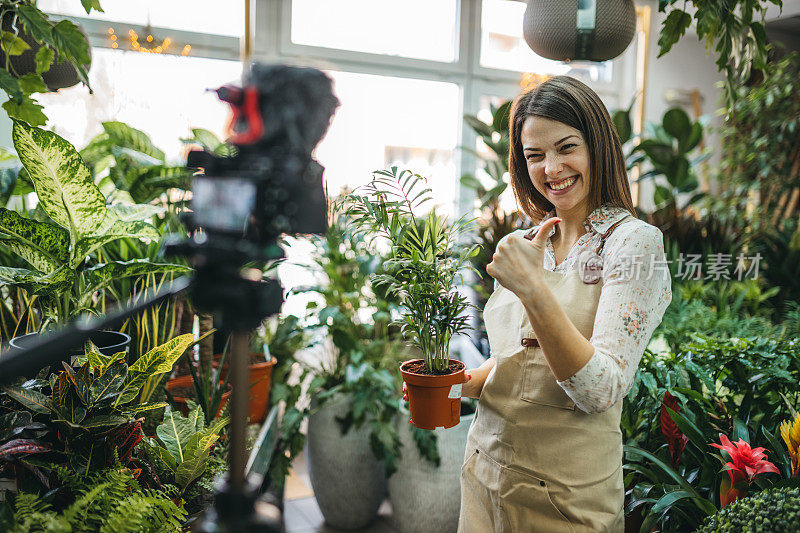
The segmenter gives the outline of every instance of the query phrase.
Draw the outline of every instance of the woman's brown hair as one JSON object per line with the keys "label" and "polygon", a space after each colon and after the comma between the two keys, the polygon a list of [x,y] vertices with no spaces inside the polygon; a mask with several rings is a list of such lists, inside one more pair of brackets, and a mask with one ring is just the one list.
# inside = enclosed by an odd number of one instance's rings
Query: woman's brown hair
{"label": "woman's brown hair", "polygon": [[523,151],[520,132],[527,117],[536,116],[560,122],[581,132],[588,147],[590,163],[588,206],[590,214],[601,205],[610,204],[626,209],[635,217],[636,213],[634,208],[620,140],[607,109],[595,92],[580,81],[566,76],[556,76],[545,81],[532,90],[517,97],[512,106],[510,116],[510,140],[509,169],[512,187],[519,206],[532,220],[539,222],[554,206],[532,185]]}

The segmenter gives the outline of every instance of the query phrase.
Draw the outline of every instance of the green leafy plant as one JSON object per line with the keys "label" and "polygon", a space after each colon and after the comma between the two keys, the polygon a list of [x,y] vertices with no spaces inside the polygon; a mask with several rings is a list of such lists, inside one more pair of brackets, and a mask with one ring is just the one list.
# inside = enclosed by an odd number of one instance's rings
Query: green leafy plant
{"label": "green leafy plant", "polygon": [[180,140],[186,144],[194,144],[198,145],[205,150],[222,157],[232,157],[237,154],[237,150],[236,146],[226,140],[221,140],[212,132],[206,129],[200,128],[191,128],[192,136]]}
{"label": "green leafy plant", "polygon": [[[279,432],[278,440],[268,468],[272,482],[278,489],[283,487],[293,461],[304,448],[306,437],[303,431],[303,423],[309,415],[309,408],[307,402],[303,402],[303,385],[308,375],[307,370],[300,365],[295,358],[296,352],[308,345],[309,339],[297,317],[291,315],[284,318],[276,318],[263,324],[261,341],[267,344],[268,352],[277,359],[273,372],[273,381],[270,393],[270,404],[277,405],[283,403],[284,407]],[[307,390],[313,391],[318,389],[323,381],[322,376],[315,376]],[[293,375],[296,368],[302,372],[300,376]]]}
{"label": "green leafy plant", "polygon": [[782,487],[763,491],[739,500],[707,518],[701,527],[697,529],[698,533],[712,533],[722,531],[746,531],[756,533],[788,533],[800,530],[800,488],[794,487]]}
{"label": "green leafy plant", "polygon": [[759,233],[759,237],[753,245],[753,251],[761,254],[763,261],[760,270],[760,275],[764,281],[778,290],[774,295],[772,302],[776,308],[778,318],[785,317],[793,304],[800,302],[800,225],[795,221],[789,221],[782,227],[767,229]]}
{"label": "green leafy plant", "polygon": [[93,139],[79,152],[101,189],[107,196],[113,192],[118,195],[123,191],[127,193],[126,200],[137,203],[149,203],[170,189],[189,190],[193,170],[181,165],[171,165],[167,163],[164,152],[155,146],[147,134],[121,122],[102,122],[104,131]]}
{"label": "green leafy plant", "polygon": [[654,179],[660,176],[664,178],[663,182],[655,185],[654,199],[657,209],[678,209],[678,194],[692,194],[686,205],[691,205],[704,196],[704,192],[697,192],[698,182],[693,170],[698,163],[707,158],[709,154],[701,154],[695,157],[690,157],[690,153],[698,146],[703,137],[703,125],[698,121],[693,122],[682,108],[673,107],[665,112],[661,125],[651,125],[652,133],[648,138],[641,141],[633,148],[632,155],[642,151],[653,168],[640,176],[639,180]]}
{"label": "green leafy plant", "polygon": [[[3,60],[0,70],[0,86],[10,98],[2,106],[10,117],[23,120],[33,125],[44,125],[47,120],[42,107],[30,96],[48,90],[42,75],[50,71],[54,64],[66,63],[76,70],[79,80],[88,87],[88,70],[91,63],[90,46],[86,37],[72,21],[66,19],[55,21],[36,7],[35,2],[28,0],[5,0],[0,9],[0,17],[3,21],[3,29],[0,35],[0,46]],[[35,72],[21,73],[16,71],[10,57],[25,54],[34,55],[33,48],[40,46],[35,53]],[[92,9],[102,12],[99,0],[80,0],[88,15]]]}
{"label": "green leafy plant", "polygon": [[800,181],[794,169],[800,156],[795,147],[800,136],[800,100],[797,96],[800,85],[798,81],[798,70],[800,66],[800,55],[794,52],[770,63],[769,75],[756,85],[738,87],[736,100],[722,128],[722,152],[724,156],[720,162],[720,183],[725,188],[743,195],[754,188],[762,191],[762,205],[766,208],[761,214],[768,220],[773,219],[774,211],[781,209],[780,198],[794,187],[800,186]]}
{"label": "green leafy plant", "polygon": [[[196,365],[189,363],[189,369],[191,374],[195,397],[204,414],[206,423],[211,424],[217,416],[223,395],[229,388],[229,376],[228,372],[223,376],[225,362],[227,355],[227,345],[215,369],[202,360]],[[205,335],[206,336],[213,334],[214,329]],[[198,342],[202,342],[202,338]]]}
{"label": "green leafy plant", "polygon": [[205,470],[209,457],[210,450],[220,437],[222,431],[229,421],[227,417],[218,419],[206,428],[205,421],[205,416],[201,407],[190,401],[188,418],[175,411],[166,411],[163,421],[156,429],[157,439],[151,438],[147,441],[153,452],[165,463],[172,473],[175,483],[182,493],[186,491],[190,484],[202,475]]}
{"label": "green leafy plant", "polygon": [[[306,437],[301,432],[301,424],[312,412],[310,405],[302,405],[304,387],[314,396],[316,409],[321,409],[333,396],[344,394],[350,409],[338,422],[343,435],[353,428],[368,427],[371,447],[376,458],[383,462],[389,475],[395,470],[400,453],[394,417],[398,408],[399,386],[391,372],[399,363],[399,329],[390,326],[391,313],[397,304],[381,289],[373,285],[369,277],[381,269],[382,255],[369,247],[364,235],[356,231],[342,207],[341,198],[332,202],[330,223],[325,235],[314,239],[315,249],[313,257],[319,281],[296,291],[317,294],[323,302],[321,309],[315,300],[309,304],[310,318],[304,332],[297,318],[288,317],[272,325],[274,332],[265,335],[270,351],[278,360],[273,376],[272,403],[286,401],[286,406],[278,447],[282,452],[275,454],[270,469],[279,484],[294,455],[302,449]],[[294,353],[307,344],[309,333],[325,340],[320,343],[326,354],[319,365],[295,364]],[[290,386],[288,377],[293,368],[299,369],[302,375],[294,377]]]}
{"label": "green leafy plant", "polygon": [[[791,416],[797,404],[797,382],[800,375],[800,342],[796,339],[744,338],[699,338],[686,343],[680,353],[645,354],[623,408],[622,426],[625,443],[627,502],[628,513],[643,511],[642,531],[649,531],[656,525],[662,530],[692,530],[700,525],[705,517],[714,513],[728,492],[722,481],[729,476],[722,467],[726,464],[727,456],[710,454],[709,443],[719,441],[719,434],[730,435],[732,440],[768,446],[771,460],[786,478],[791,477],[791,461],[780,443],[780,423]],[[776,484],[776,478],[758,476],[749,490],[753,491]]]}
{"label": "green leafy plant", "polygon": [[746,82],[756,70],[766,73],[767,53],[767,37],[764,24],[768,4],[782,7],[782,0],[731,0],[723,2],[712,0],[698,0],[691,3],[695,10],[693,16],[686,11],[687,3],[679,0],[659,0],[659,11],[668,13],[662,24],[658,42],[660,57],[669,52],[694,22],[698,37],[705,42],[708,51],[713,46],[717,56],[716,63],[719,71],[725,74],[726,99],[731,102],[736,98],[736,88]]}
{"label": "green leafy plant", "polygon": [[187,514],[182,505],[176,505],[174,489],[156,490],[142,489],[126,468],[110,468],[81,480],[80,486],[74,490],[74,500],[62,509],[55,508],[49,498],[30,493],[21,492],[15,496],[13,506],[13,517],[4,530],[15,533],[34,531],[59,531],[117,533],[124,532],[180,532]]}
{"label": "green leafy plant", "polygon": [[775,287],[762,293],[755,280],[746,282],[712,282],[690,281],[675,285],[672,299],[661,322],[654,332],[653,337],[663,339],[668,345],[673,353],[681,353],[684,344],[693,340],[698,336],[739,337],[764,337],[791,338],[790,323],[778,325],[771,322],[768,313],[769,309],[761,305],[765,299],[773,295]]}
{"label": "green leafy plant", "polygon": [[396,166],[388,170],[375,171],[371,182],[363,188],[364,195],[354,194],[348,196],[348,213],[359,230],[383,239],[391,245],[390,257],[385,263],[386,273],[373,276],[373,284],[386,287],[389,294],[398,298],[402,308],[402,318],[397,321],[405,338],[422,351],[426,369],[431,373],[448,373],[450,339],[457,334],[470,329],[469,318],[464,312],[469,306],[467,298],[455,289],[461,269],[467,261],[478,253],[480,246],[474,245],[455,251],[457,238],[470,228],[471,221],[462,216],[451,225],[432,209],[425,218],[418,218],[416,210],[430,199],[430,189],[424,186],[424,178],[407,170],[399,171]]}
{"label": "green leafy plant", "polygon": [[37,220],[0,207],[0,245],[16,254],[27,262],[30,268],[0,267],[0,282],[25,289],[30,295],[35,295],[44,315],[42,327],[52,323],[63,323],[84,311],[93,311],[93,297],[115,279],[164,272],[182,272],[189,269],[181,265],[153,263],[149,261],[109,262],[87,266],[86,257],[105,244],[124,237],[158,239],[161,233],[144,221],[154,215],[157,209],[148,205],[106,204],[106,199],[91,179],[88,169],[74,147],[58,135],[15,120],[13,130],[14,144],[27,173],[36,190],[46,220]]}
{"label": "green leafy plant", "polygon": [[38,474],[40,469],[49,470],[53,465],[66,460],[74,471],[85,475],[107,465],[115,454],[122,461],[126,463],[141,436],[139,417],[143,412],[164,407],[165,403],[155,402],[141,403],[137,401],[141,387],[152,376],[169,372],[175,362],[193,341],[191,333],[175,338],[145,354],[128,367],[123,352],[110,356],[103,355],[91,348],[72,365],[64,363],[64,370],[50,374],[49,380],[34,379],[21,384],[4,386],[0,398],[11,416],[5,420],[13,430],[4,434],[0,444],[6,446],[3,461],[24,459],[32,454],[46,454],[57,459],[51,464],[37,464],[33,472]]}

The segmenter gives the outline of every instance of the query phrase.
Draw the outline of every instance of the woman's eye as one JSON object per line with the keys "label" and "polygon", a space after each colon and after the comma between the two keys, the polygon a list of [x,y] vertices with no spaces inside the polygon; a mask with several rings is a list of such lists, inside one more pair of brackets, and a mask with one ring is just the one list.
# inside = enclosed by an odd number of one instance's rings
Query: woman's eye
{"label": "woman's eye", "polygon": [[543,156],[540,154],[530,154],[527,156],[527,160],[531,161],[532,160],[537,160],[541,158]]}
{"label": "woman's eye", "polygon": [[564,144],[566,145],[562,145],[562,150],[568,150],[573,148],[577,145],[573,144]]}

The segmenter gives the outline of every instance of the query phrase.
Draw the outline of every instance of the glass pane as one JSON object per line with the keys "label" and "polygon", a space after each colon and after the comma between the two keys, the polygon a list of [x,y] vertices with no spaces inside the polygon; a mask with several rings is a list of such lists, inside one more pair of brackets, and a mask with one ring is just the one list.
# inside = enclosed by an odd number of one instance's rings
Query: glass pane
{"label": "glass pane", "polygon": [[[327,72],[335,81],[334,90],[340,102],[327,135],[317,148],[316,156],[325,169],[325,180],[329,198],[338,195],[343,188],[352,189],[370,182],[372,171],[395,166],[406,168],[428,178],[438,213],[453,215],[457,178],[456,158],[458,141],[460,91],[456,84],[341,72]],[[309,284],[309,271],[302,265],[310,265],[312,248],[306,240],[290,239],[292,246],[287,252],[287,259],[279,268],[282,282],[286,289]],[[306,303],[315,298],[308,293],[291,294],[284,305],[282,313],[303,316]]]}
{"label": "glass pane", "polygon": [[[477,114],[478,118],[487,124],[491,125],[493,116],[493,111],[498,108],[507,101],[512,100],[517,95],[510,95],[506,98],[494,95],[484,95],[479,98],[479,110]],[[503,180],[510,185],[505,190],[500,197],[500,205],[503,210],[508,213],[513,212],[517,210],[517,203],[510,184],[510,174],[506,171],[503,176]],[[478,160],[475,176],[483,183],[484,187],[488,188],[496,185],[493,178],[483,169],[484,164],[482,160]],[[476,150],[481,157],[487,159],[493,158],[494,154],[486,145],[479,136],[476,140]],[[476,206],[479,205],[476,198]],[[509,154],[505,154],[506,159]]]}
{"label": "glass pane", "polygon": [[413,58],[452,62],[456,56],[455,38],[458,18],[457,14],[458,2],[454,0],[407,0],[400,2],[388,0],[292,0],[291,42],[299,44]]}
{"label": "glass pane", "polygon": [[523,18],[527,3],[510,0],[482,0],[481,43],[480,62],[482,66],[515,71],[555,75],[564,74],[590,81],[611,82],[611,62],[597,63],[576,63],[568,64],[543,58],[532,51],[525,41],[522,34]]}
{"label": "glass pane", "polygon": [[[243,34],[244,26],[244,4],[240,1],[230,1],[222,3],[217,0],[101,0],[102,12],[92,11],[88,18],[105,21],[120,22],[144,26],[149,24],[155,27],[171,28],[179,30],[230,36],[239,36]],[[47,12],[79,17],[88,17],[79,0],[39,0],[36,6]]]}
{"label": "glass pane", "polygon": [[222,138],[229,118],[229,106],[219,101],[214,93],[204,91],[231,82],[237,83],[241,76],[241,62],[177,56],[143,54],[95,48],[93,52],[93,62],[89,77],[94,94],[89,94],[88,89],[81,85],[53,93],[37,95],[37,99],[45,108],[45,113],[53,130],[80,148],[102,131],[102,121],[121,121],[145,132],[172,162],[177,162],[182,158],[186,146],[179,139],[191,136],[190,128],[207,128]]}
{"label": "glass pane", "polygon": [[443,212],[452,214],[456,182],[456,164],[453,153],[457,146],[459,119],[459,90],[456,84],[341,72],[329,72],[335,83],[335,92],[341,103],[335,114],[328,134],[318,147],[317,157],[325,167],[326,184],[330,195],[336,195],[343,187],[354,188],[367,183],[371,178],[372,171],[396,165],[407,168],[428,178],[428,182],[433,191],[434,201]]}

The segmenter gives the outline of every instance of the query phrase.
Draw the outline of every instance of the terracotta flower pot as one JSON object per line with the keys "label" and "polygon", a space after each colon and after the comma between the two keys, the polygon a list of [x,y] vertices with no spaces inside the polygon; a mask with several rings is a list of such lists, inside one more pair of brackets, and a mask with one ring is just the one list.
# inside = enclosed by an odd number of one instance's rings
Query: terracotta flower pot
{"label": "terracotta flower pot", "polygon": [[[271,376],[273,368],[277,362],[276,358],[272,357],[270,361],[266,361],[264,355],[260,353],[251,353],[248,366],[249,376],[249,419],[251,423],[262,423],[266,418],[271,386]],[[228,372],[229,364],[224,364],[220,375],[220,379],[224,380]],[[215,369],[218,367],[221,354],[216,354],[212,363]]]}
{"label": "terracotta flower pot", "polygon": [[411,423],[421,429],[433,430],[438,427],[450,428],[456,426],[460,420],[460,411],[461,395],[460,386],[463,382],[465,365],[461,361],[450,359],[450,365],[451,373],[443,375],[423,374],[416,369],[425,364],[422,359],[414,359],[400,364],[400,371],[406,384],[411,415]]}
{"label": "terracotta flower pot", "polygon": [[[193,379],[191,375],[183,375],[168,380],[166,388],[172,397],[178,409],[184,416],[188,416],[188,406],[187,401],[190,400],[194,401],[194,391]],[[229,384],[228,389],[222,395],[219,407],[215,417],[219,417],[231,395],[232,390]]]}

